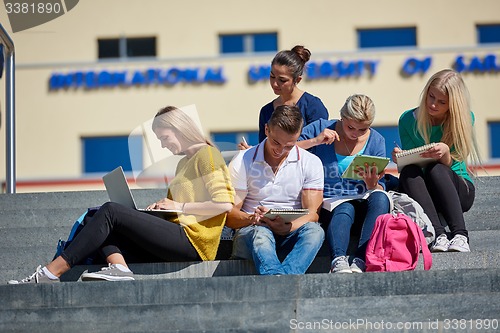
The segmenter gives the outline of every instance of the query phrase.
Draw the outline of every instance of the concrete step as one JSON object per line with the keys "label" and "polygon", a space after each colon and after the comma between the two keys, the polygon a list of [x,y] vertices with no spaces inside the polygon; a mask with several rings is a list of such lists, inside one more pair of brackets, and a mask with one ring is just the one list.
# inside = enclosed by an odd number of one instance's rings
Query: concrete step
{"label": "concrete step", "polygon": [[[321,323],[327,325],[340,325],[354,321],[358,326],[353,329],[332,326],[327,331],[357,332],[394,331],[394,327],[381,330],[372,325],[382,325],[382,321],[390,324],[419,322],[423,325],[437,324],[441,330],[427,328],[427,332],[446,331],[446,320],[463,319],[474,325],[476,319],[497,319],[500,312],[500,268],[483,270],[448,270],[353,274],[312,274],[289,276],[244,276],[209,278],[129,281],[120,283],[94,282],[63,283],[48,285],[0,285],[0,332],[32,331],[45,332],[61,331],[124,332],[200,332],[239,332],[258,331],[266,332],[307,331],[298,325]],[[415,325],[416,329],[406,328],[404,332],[422,332],[424,327]],[[476,325],[459,332],[478,332]]]}
{"label": "concrete step", "polygon": [[[132,270],[139,275],[138,279],[188,278],[255,274],[255,269],[251,261],[241,260],[217,260],[204,262],[161,263],[139,264],[131,264]],[[500,267],[500,230],[492,231],[470,231],[471,253],[433,253],[433,270],[460,269],[483,269],[493,267]],[[0,245],[0,261],[1,265],[0,278],[4,282],[13,279],[19,279],[31,274],[38,265],[43,265],[50,261],[55,253],[56,243],[51,246],[44,246],[33,242],[29,242],[22,246],[8,243]],[[308,273],[327,273],[330,266],[330,258],[327,250],[323,249],[309,269]],[[87,266],[80,265],[64,275],[62,279],[66,281],[77,281],[84,270],[94,271],[100,269],[103,264]],[[422,261],[416,269],[423,269]]]}
{"label": "concrete step", "polygon": [[[131,264],[130,267],[137,275],[137,279],[192,278],[218,276],[251,275],[257,274],[252,260],[215,260],[217,261],[201,262],[165,263],[137,264]],[[474,269],[480,270],[489,269],[493,267],[499,267],[500,259],[500,251],[478,251],[469,253],[436,253],[432,255],[433,261],[432,270],[443,270]],[[330,268],[331,261],[329,257],[316,257],[306,274],[324,273],[328,273]],[[74,272],[69,272],[62,278],[67,281],[77,281],[82,273],[86,270],[91,271],[97,271],[104,265],[83,265],[74,269]],[[421,255],[416,270],[423,270],[423,258]]]}
{"label": "concrete step", "polygon": [[[8,228],[56,227],[65,227],[70,229],[74,221],[89,207],[98,206],[106,201],[103,201],[99,204],[90,205],[87,207],[83,207],[35,208],[27,208],[18,210],[8,209],[0,209],[0,230]],[[500,195],[495,198],[491,198],[484,202],[476,202],[470,211],[466,212],[464,216],[468,230],[500,230],[500,225],[498,218],[500,214]],[[20,200],[17,205],[24,202]]]}
{"label": "concrete step", "polygon": [[[30,275],[38,265],[43,265],[50,261],[55,253],[58,235],[67,235],[69,230],[60,233],[62,229],[54,228],[40,228],[26,229],[3,230],[1,235],[0,250],[0,283],[13,279],[18,279]],[[434,261],[433,269],[485,268],[500,266],[500,230],[486,230],[481,231],[470,231],[469,235],[472,253],[438,253],[433,255]],[[233,262],[222,267],[220,261],[201,263],[165,263],[166,267],[173,268],[161,268],[169,273],[165,277],[206,277],[208,272],[221,268],[225,275],[254,274],[253,265],[235,266]],[[330,259],[325,244],[309,271],[316,273],[328,271]],[[230,253],[230,243],[223,242],[219,251]],[[182,271],[181,276],[170,272],[177,272],[184,265],[190,267],[190,270]],[[70,280],[77,280],[81,272],[77,276],[71,275]],[[139,270],[133,269],[137,274],[144,269],[139,266]],[[150,268],[143,268],[149,272]]]}
{"label": "concrete step", "polygon": [[[52,208],[57,209],[66,208],[73,208],[84,209],[102,204],[104,202],[108,201],[108,197],[106,191],[69,191],[67,192],[44,192],[36,193],[0,194],[0,211],[11,210],[18,211],[42,208],[47,209]],[[475,181],[476,189],[476,195],[475,204],[481,206],[486,205],[495,207],[499,206],[498,198],[500,197],[500,176],[491,176],[489,177],[480,177]],[[132,192],[138,206],[143,207],[157,200],[166,194],[166,189],[133,189]],[[19,202],[23,202],[25,206],[20,207]]]}
{"label": "concrete step", "polygon": [[[109,200],[106,190],[93,190],[89,191],[76,191],[54,192],[20,193],[12,194],[6,193],[0,194],[2,198],[0,201],[0,209],[9,209],[16,210],[21,209],[16,205],[21,201],[29,204],[28,208],[59,208],[63,207],[80,208],[92,207],[101,203]],[[155,201],[166,195],[166,189],[131,189],[132,193],[136,202],[139,207]]]}
{"label": "concrete step", "polygon": [[[160,279],[195,278],[253,275],[257,274],[253,262],[249,260],[213,260],[215,261],[197,262],[169,262],[129,264],[137,280]],[[468,253],[436,253],[432,254],[433,260],[432,271],[443,270],[474,269],[480,271],[500,266],[500,251],[498,250],[476,251]],[[3,268],[1,285],[11,279],[20,279],[33,273],[37,265],[47,262],[46,260],[30,265],[16,264]],[[102,263],[93,265],[78,265],[62,276],[61,280],[66,282],[79,281],[81,274],[85,271],[97,271],[106,264]],[[306,274],[328,273],[330,266],[330,258],[326,256],[317,256]],[[421,255],[416,270],[423,270],[423,259]]]}
{"label": "concrete step", "polygon": [[485,193],[489,192],[498,193],[499,189],[500,181],[500,176],[484,176],[474,179],[474,184],[476,188],[477,191],[480,191]]}
{"label": "concrete step", "polygon": [[[30,193],[20,193],[14,194],[4,193],[0,194],[0,211],[5,210],[17,210],[29,208],[33,209],[40,208],[59,208],[63,207],[70,208],[81,208],[83,209],[101,204],[101,203],[109,200],[106,191],[102,190],[93,190],[91,191],[44,192]],[[500,176],[489,176],[487,177],[480,177],[475,181],[476,191],[476,203],[486,200],[489,202],[489,198],[497,199],[500,195]],[[166,194],[166,189],[133,189],[132,192],[138,206],[144,206],[157,200]],[[27,205],[23,207],[18,206],[20,201],[24,202]]]}
{"label": "concrete step", "polygon": [[[86,208],[102,204],[108,199],[105,191],[67,192],[0,195],[0,332],[38,331],[43,332],[63,331],[178,332],[297,332],[322,330],[336,332],[423,332],[453,331],[468,332],[497,332],[500,309],[500,244],[499,206],[500,177],[487,177],[476,182],[477,192],[475,205],[465,216],[470,233],[471,253],[441,253],[433,255],[433,269],[424,272],[421,258],[417,270],[409,272],[352,274],[327,274],[330,259],[323,250],[306,274],[294,276],[257,276],[251,260],[222,260],[203,262],[130,264],[136,275],[136,281],[116,283],[78,281],[83,270],[98,270],[103,265],[77,266],[62,277],[63,283],[51,285],[5,285],[3,281],[22,278],[32,273],[37,265],[44,264],[52,258],[58,238],[66,238],[74,221]],[[133,190],[138,206],[143,207],[164,195],[166,190]],[[477,319],[497,320],[495,330],[485,328]],[[452,319],[463,320],[463,330],[451,329]],[[397,330],[386,323],[411,325],[415,323],[420,325]]]}

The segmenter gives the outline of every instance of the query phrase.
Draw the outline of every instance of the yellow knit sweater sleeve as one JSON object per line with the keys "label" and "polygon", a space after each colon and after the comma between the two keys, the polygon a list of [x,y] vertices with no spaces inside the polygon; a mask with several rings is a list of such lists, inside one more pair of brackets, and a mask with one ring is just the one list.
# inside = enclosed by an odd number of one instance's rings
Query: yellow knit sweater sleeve
{"label": "yellow knit sweater sleeve", "polygon": [[[187,157],[181,160],[177,168],[176,175],[169,185],[169,197],[174,201],[187,203],[192,202],[201,202],[210,201],[222,203],[234,203],[234,190],[231,184],[230,179],[229,172],[225,162],[219,151],[215,147],[207,146],[198,151],[195,155],[188,159]],[[221,233],[226,220],[226,213],[213,216],[207,216],[183,214],[179,216],[177,222],[183,226],[187,236],[203,260],[214,260],[219,246]]]}

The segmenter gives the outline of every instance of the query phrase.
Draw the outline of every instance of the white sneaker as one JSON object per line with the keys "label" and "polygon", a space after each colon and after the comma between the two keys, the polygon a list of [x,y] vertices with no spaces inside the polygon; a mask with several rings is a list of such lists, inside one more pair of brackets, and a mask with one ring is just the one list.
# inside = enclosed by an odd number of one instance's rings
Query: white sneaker
{"label": "white sneaker", "polygon": [[450,245],[448,251],[461,252],[470,252],[470,248],[466,237],[462,235],[457,235],[450,241]]}
{"label": "white sneaker", "polygon": [[346,256],[340,256],[338,257],[337,257],[332,261],[330,273],[352,273],[351,269],[349,266],[348,260]]}
{"label": "white sneaker", "polygon": [[440,235],[439,235],[434,242],[434,243],[431,248],[431,252],[446,252],[448,251],[450,246],[450,242],[448,239],[446,234],[444,233]]}
{"label": "white sneaker", "polygon": [[33,274],[21,280],[10,280],[6,283],[11,284],[29,284],[36,283],[34,284],[51,283],[56,283],[61,282],[59,278],[55,279],[51,279],[46,275],[45,274],[41,266],[42,265],[39,265]]}
{"label": "white sneaker", "polygon": [[354,273],[361,273],[365,272],[366,268],[366,266],[365,261],[359,258],[355,257],[352,262],[350,266],[351,272]]}

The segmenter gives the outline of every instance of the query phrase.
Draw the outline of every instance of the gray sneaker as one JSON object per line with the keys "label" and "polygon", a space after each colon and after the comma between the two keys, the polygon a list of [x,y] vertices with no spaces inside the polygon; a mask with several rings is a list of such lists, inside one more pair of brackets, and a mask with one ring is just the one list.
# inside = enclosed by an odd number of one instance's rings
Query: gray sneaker
{"label": "gray sneaker", "polygon": [[448,239],[446,234],[444,233],[440,235],[435,239],[434,243],[431,248],[431,252],[447,252],[450,246],[450,242]]}
{"label": "gray sneaker", "polygon": [[459,252],[470,252],[470,248],[466,237],[462,235],[457,235],[450,241],[450,245],[448,251]]}
{"label": "gray sneaker", "polygon": [[26,284],[37,283],[35,284],[42,283],[56,283],[61,282],[59,278],[55,279],[51,279],[47,276],[45,274],[42,269],[41,265],[39,265],[36,269],[35,273],[21,280],[11,280],[6,283],[11,284]]}
{"label": "gray sneaker", "polygon": [[334,258],[334,260],[332,261],[330,273],[352,273],[351,269],[349,266],[348,260],[346,256],[341,256]]}
{"label": "gray sneaker", "polygon": [[94,281],[98,280],[115,281],[124,281],[135,280],[133,276],[134,275],[132,271],[125,272],[121,270],[114,264],[109,264],[109,267],[103,267],[100,271],[91,273],[87,272],[82,274],[81,277],[82,281]]}
{"label": "gray sneaker", "polygon": [[357,257],[353,259],[353,260],[350,267],[352,273],[361,273],[365,272],[366,268],[366,266],[365,261]]}

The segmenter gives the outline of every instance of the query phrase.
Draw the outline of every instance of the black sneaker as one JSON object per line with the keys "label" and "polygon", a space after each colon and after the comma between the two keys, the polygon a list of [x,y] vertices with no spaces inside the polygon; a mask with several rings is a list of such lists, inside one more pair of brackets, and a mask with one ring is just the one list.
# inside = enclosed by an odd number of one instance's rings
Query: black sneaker
{"label": "black sneaker", "polygon": [[113,281],[124,281],[135,280],[133,276],[134,275],[132,271],[125,272],[121,270],[114,264],[109,264],[109,266],[101,268],[101,270],[97,272],[89,273],[90,272],[83,273],[81,277],[82,281],[94,281],[98,280]]}

